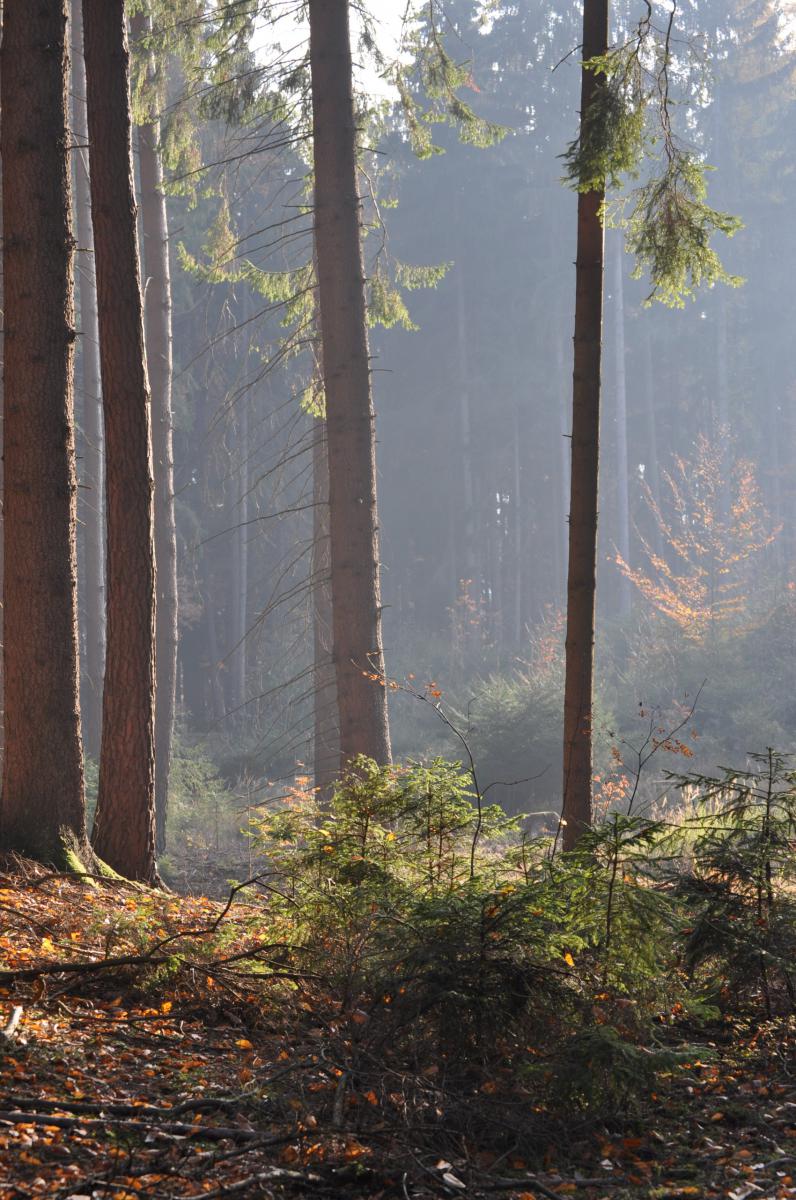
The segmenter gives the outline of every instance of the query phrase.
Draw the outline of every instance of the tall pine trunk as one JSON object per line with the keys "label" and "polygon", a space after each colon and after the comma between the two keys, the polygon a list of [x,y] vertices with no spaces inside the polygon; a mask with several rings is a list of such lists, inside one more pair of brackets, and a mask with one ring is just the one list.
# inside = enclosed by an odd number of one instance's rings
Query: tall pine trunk
{"label": "tall pine trunk", "polygon": [[88,753],[97,760],[100,749],[103,680],[105,647],[103,456],[103,432],[97,297],[91,210],[85,67],[83,53],[82,0],[72,0],[72,115],[75,150],[75,221],[78,253],[77,272],[79,307],[84,456],[80,511],[83,528],[85,594],[81,710],[84,744]]}
{"label": "tall pine trunk", "polygon": [[364,266],[361,243],[361,202],[359,197],[348,1],[344,0],[309,0],[315,190],[315,230],[326,405],[329,478],[331,587],[333,608],[333,652],[339,705],[341,766],[345,767],[358,753],[384,763],[390,760],[386,687],[367,676],[383,674],[376,483],[375,429],[366,320]]}
{"label": "tall pine trunk", "polygon": [[29,0],[7,0],[4,7],[0,104],[2,110],[3,264],[5,295],[4,651],[6,733],[0,827],[2,845],[50,862],[64,862],[64,836],[85,843],[84,789],[79,704],[76,550],[76,483],[73,409],[74,329],[73,280],[74,254],[69,176],[67,2],[30,5]]}
{"label": "tall pine trunk", "polygon": [[100,353],[106,441],[107,570],[107,647],[98,802],[93,837],[96,853],[122,875],[147,882],[155,879],[154,764],[154,698],[155,569],[153,535],[153,491],[149,401],[139,267],[132,157],[129,69],[124,0],[83,0],[84,30],[91,165],[91,189],[99,312]]}
{"label": "tall pine trunk", "polygon": [[[138,127],[141,221],[143,236],[143,272],[145,279],[145,325],[147,364],[151,391],[152,442],[154,466],[154,524],[157,598],[156,619],[155,791],[156,827],[156,849],[159,854],[165,850],[169,779],[175,714],[178,626],[177,558],[174,489],[172,397],[172,299],[170,271],[168,218],[160,143],[160,120],[155,116]],[[134,39],[143,39],[151,22],[142,14],[137,14],[130,23]],[[148,84],[154,92],[154,63],[150,55]]]}
{"label": "tall pine trunk", "polygon": [[[603,302],[604,232],[600,214],[605,189],[578,193],[578,206],[571,460],[571,479],[567,597],[563,771],[563,847],[570,850],[592,821],[593,680],[598,499],[599,431]],[[608,0],[584,0],[582,55],[585,62],[608,51]],[[592,70],[582,69],[581,94],[581,129],[586,120],[599,79]]]}
{"label": "tall pine trunk", "polygon": [[[3,373],[0,369],[0,597],[3,593],[4,565],[3,506],[3,471],[3,426],[4,390]],[[4,705],[3,614],[3,607],[0,603],[0,779],[2,775],[2,765],[5,737]],[[4,295],[4,277],[2,261],[2,254],[0,254],[0,312],[4,311],[5,306]],[[0,232],[3,228],[2,207],[2,156],[0,153]],[[0,329],[0,362],[3,361],[4,330]],[[0,0],[0,44],[2,39],[3,0]]]}

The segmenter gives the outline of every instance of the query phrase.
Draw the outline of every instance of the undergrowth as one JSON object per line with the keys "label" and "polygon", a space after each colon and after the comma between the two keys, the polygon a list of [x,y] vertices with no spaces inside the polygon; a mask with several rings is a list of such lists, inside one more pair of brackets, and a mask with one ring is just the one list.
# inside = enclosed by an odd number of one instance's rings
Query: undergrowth
{"label": "undergrowth", "polygon": [[796,805],[793,770],[786,758],[771,752],[752,760],[750,769],[714,777],[685,776],[672,780],[688,797],[683,810],[658,816],[610,814],[566,855],[553,839],[528,836],[522,819],[482,803],[462,767],[442,761],[391,769],[359,759],[325,806],[310,791],[296,790],[252,821],[251,835],[267,866],[258,883],[285,960],[322,979],[342,1013],[356,1014],[346,1044],[347,1070],[370,1081],[390,1070],[414,1081],[407,1104],[413,1124],[442,1124],[471,1137],[476,1126],[488,1141],[532,1139],[574,1111],[590,1122],[640,1113],[658,1078],[689,1056],[688,1037],[700,1037],[733,1010],[768,1016],[795,1008],[790,964],[794,948],[793,842]]}

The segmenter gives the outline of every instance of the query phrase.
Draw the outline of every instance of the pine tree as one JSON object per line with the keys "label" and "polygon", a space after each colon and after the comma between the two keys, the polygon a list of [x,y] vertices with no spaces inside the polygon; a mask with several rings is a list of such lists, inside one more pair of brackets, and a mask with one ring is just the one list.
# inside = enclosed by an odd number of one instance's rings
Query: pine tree
{"label": "pine tree", "polygon": [[155,572],[153,530],[153,489],[149,399],[139,267],[132,154],[129,64],[124,0],[83,0],[85,51],[91,166],[91,191],[95,244],[102,384],[106,440],[107,565],[107,646],[98,801],[92,838],[97,854],[126,877],[149,882],[155,878],[154,787],[154,695]]}
{"label": "pine tree", "polygon": [[317,259],[329,471],[330,561],[333,614],[333,650],[339,710],[341,766],[363,753],[383,764],[391,761],[382,642],[376,490],[375,428],[366,319],[357,158],[357,132],[353,96],[348,0],[309,0],[313,128],[315,244]]}
{"label": "pine tree", "polygon": [[172,304],[168,217],[161,149],[161,122],[157,115],[158,83],[154,54],[144,44],[152,23],[141,11],[131,20],[131,35],[147,61],[145,100],[149,112],[138,124],[138,144],[143,262],[145,285],[145,326],[147,361],[151,391],[152,438],[154,467],[154,520],[157,599],[156,616],[155,792],[156,848],[159,855],[165,848],[169,781],[176,697],[178,622],[177,549],[174,500],[172,389]]}
{"label": "pine tree", "polygon": [[71,220],[67,84],[68,64],[66,0],[31,7],[26,0],[6,0],[3,12],[0,96],[3,173],[4,375],[4,559],[5,750],[0,825],[2,845],[51,862],[64,862],[68,842],[85,843],[85,819],[79,701],[76,568],[76,485],[73,413],[74,325],[74,245]]}

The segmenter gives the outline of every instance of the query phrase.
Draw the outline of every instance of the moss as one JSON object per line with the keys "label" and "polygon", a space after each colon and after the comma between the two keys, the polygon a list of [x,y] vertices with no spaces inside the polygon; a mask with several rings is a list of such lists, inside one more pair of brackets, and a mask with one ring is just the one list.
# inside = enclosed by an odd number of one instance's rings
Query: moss
{"label": "moss", "polygon": [[[61,845],[62,849],[61,860],[57,865],[61,867],[66,871],[83,877],[85,882],[96,889],[99,885],[87,874],[94,866],[94,860],[93,855],[87,843],[81,844],[70,831],[63,831],[61,837]],[[91,867],[86,867],[86,862],[90,860]]]}

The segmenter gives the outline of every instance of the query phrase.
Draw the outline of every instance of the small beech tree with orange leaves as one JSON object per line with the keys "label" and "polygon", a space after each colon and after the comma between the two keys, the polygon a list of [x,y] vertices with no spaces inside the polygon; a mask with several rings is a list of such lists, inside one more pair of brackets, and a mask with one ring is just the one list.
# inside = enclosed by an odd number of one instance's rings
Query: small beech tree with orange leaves
{"label": "small beech tree with orange leaves", "polygon": [[675,456],[672,468],[662,475],[663,495],[659,501],[644,484],[644,500],[660,536],[663,551],[659,553],[644,535],[639,536],[646,563],[633,568],[618,552],[614,558],[622,572],[657,611],[677,624],[687,637],[700,642],[716,631],[736,626],[749,616],[757,558],[779,535],[763,503],[751,460],[737,456],[733,442],[723,430],[714,439],[699,434],[691,457]]}

